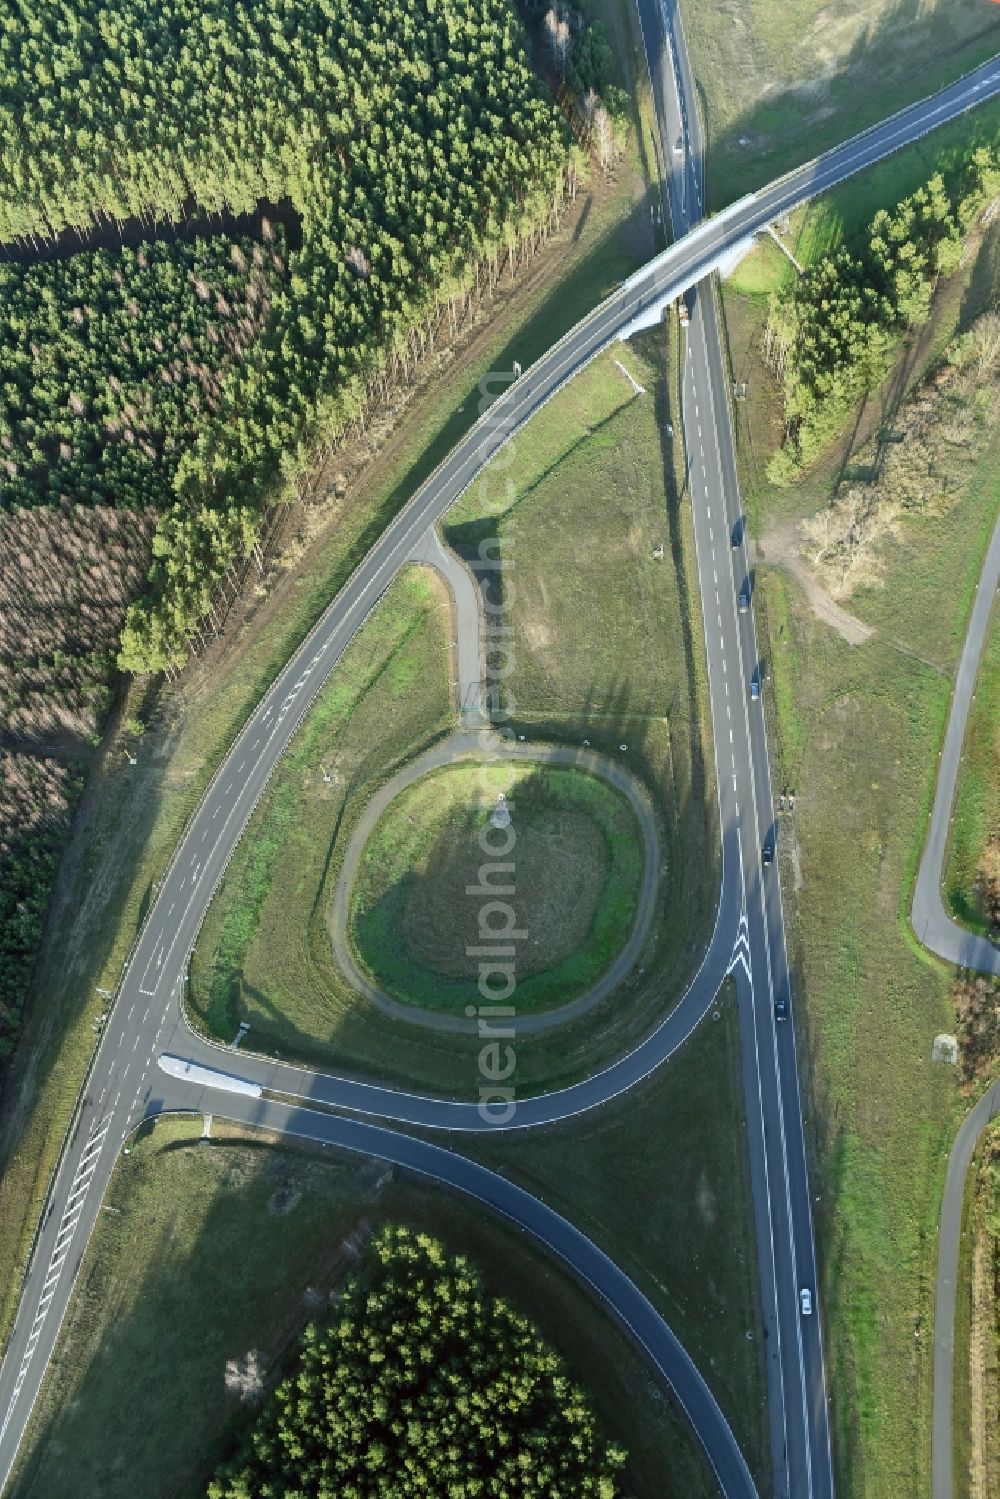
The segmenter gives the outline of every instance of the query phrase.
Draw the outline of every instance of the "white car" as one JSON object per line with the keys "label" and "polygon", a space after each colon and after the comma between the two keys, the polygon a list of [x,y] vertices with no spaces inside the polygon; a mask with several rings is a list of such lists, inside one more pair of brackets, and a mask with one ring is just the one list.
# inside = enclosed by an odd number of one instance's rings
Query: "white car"
{"label": "white car", "polygon": [[808,1288],[801,1288],[799,1293],[801,1313],[803,1317],[812,1315],[813,1306],[812,1293]]}

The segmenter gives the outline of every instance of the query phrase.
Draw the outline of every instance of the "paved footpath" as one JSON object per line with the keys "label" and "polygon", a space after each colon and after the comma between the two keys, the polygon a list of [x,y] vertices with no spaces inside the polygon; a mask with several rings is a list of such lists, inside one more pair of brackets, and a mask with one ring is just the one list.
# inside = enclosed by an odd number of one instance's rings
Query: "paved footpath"
{"label": "paved footpath", "polygon": [[980,661],[1000,581],[1000,522],[998,518],[984,565],[958,669],[943,748],[928,837],[917,876],[910,918],[915,932],[923,944],[943,958],[963,968],[1000,975],[1000,951],[995,944],[964,929],[946,914],[941,897],[942,877],[962,749]]}
{"label": "paved footpath", "polygon": [[[957,675],[941,759],[929,832],[916,881],[911,917],[915,933],[928,948],[961,968],[1000,975],[1000,950],[992,943],[965,930],[946,914],[941,895],[942,875],[962,750],[980,661],[1000,582],[1000,521],[998,517],[983,569]],[[967,1171],[982,1133],[1000,1110],[1000,1079],[989,1088],[963,1122],[950,1153],[940,1217],[935,1298],[932,1430],[932,1499],[952,1499],[954,1460],[953,1403],[954,1377],[954,1335],[961,1241],[961,1222]]]}
{"label": "paved footpath", "polygon": [[[405,789],[432,772],[464,761],[537,763],[578,769],[603,779],[627,799],[639,825],[642,840],[643,872],[634,925],[626,943],[592,986],[572,1000],[549,1010],[517,1016],[518,1035],[535,1034],[566,1024],[593,1009],[616,990],[634,968],[648,937],[655,909],[662,855],[662,849],[654,807],[646,791],[624,766],[589,749],[540,743],[504,743],[498,751],[484,751],[481,732],[455,733],[402,767],[368,802],[349,838],[329,915],[328,928],[336,960],[352,987],[393,1019],[441,1032],[478,1035],[479,1021],[400,1002],[378,987],[356,962],[347,936],[351,891],[365,847],[384,811]],[[470,981],[470,1000],[476,992]]]}

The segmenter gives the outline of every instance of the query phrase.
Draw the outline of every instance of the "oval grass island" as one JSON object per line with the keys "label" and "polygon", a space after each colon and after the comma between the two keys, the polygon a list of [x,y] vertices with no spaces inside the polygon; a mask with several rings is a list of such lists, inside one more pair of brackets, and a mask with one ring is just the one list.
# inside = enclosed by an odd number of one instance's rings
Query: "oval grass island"
{"label": "oval grass island", "polygon": [[520,1022],[535,1030],[578,1014],[606,997],[634,965],[649,932],[659,873],[661,843],[647,794],[623,767],[600,755],[555,746],[516,744],[490,759],[460,753],[440,764],[440,754],[420,758],[383,786],[351,835],[327,922],[336,960],[354,987],[371,1000],[407,1019],[450,1030],[474,1029],[476,1008],[493,1003],[514,1006]]}

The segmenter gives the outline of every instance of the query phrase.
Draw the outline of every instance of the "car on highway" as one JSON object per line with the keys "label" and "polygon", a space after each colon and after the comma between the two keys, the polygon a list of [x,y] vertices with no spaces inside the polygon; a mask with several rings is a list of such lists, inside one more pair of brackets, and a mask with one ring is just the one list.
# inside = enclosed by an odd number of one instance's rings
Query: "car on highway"
{"label": "car on highway", "polygon": [[773,863],[774,855],[774,842],[773,838],[769,838],[764,844],[762,848],[762,865],[769,866]]}
{"label": "car on highway", "polygon": [[679,135],[676,140],[673,150],[675,155],[682,155],[684,150],[683,139],[683,135]]}
{"label": "car on highway", "polygon": [[801,1313],[804,1317],[812,1315],[813,1307],[812,1293],[810,1289],[802,1287],[799,1293]]}
{"label": "car on highway", "polygon": [[739,612],[745,613],[749,610],[751,590],[749,578],[745,578],[740,590],[738,604]]}
{"label": "car on highway", "polygon": [[752,701],[756,702],[760,700],[761,694],[761,685],[758,671],[754,670],[750,680],[750,696]]}
{"label": "car on highway", "polygon": [[745,522],[741,515],[737,520],[732,530],[731,537],[731,544],[733,549],[737,549],[741,544],[743,539]]}
{"label": "car on highway", "polygon": [[774,1005],[774,1010],[775,1018],[779,1021],[783,1021],[787,1019],[788,1011],[788,1005],[787,996],[780,995],[775,998]]}

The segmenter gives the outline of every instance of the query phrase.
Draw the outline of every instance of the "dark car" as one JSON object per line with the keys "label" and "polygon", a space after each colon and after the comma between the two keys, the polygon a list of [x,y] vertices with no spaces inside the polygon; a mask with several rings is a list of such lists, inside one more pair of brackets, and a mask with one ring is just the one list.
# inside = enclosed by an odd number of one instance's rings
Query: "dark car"
{"label": "dark car", "polygon": [[774,843],[773,838],[764,843],[762,850],[762,862],[764,866],[768,866],[772,864],[774,859]]}
{"label": "dark car", "polygon": [[775,1018],[779,1021],[787,1020],[788,1010],[787,996],[781,995],[775,998],[774,1007]]}
{"label": "dark car", "polygon": [[742,543],[744,532],[744,522],[742,517],[737,519],[733,528],[731,536],[731,544],[733,549],[737,549]]}

